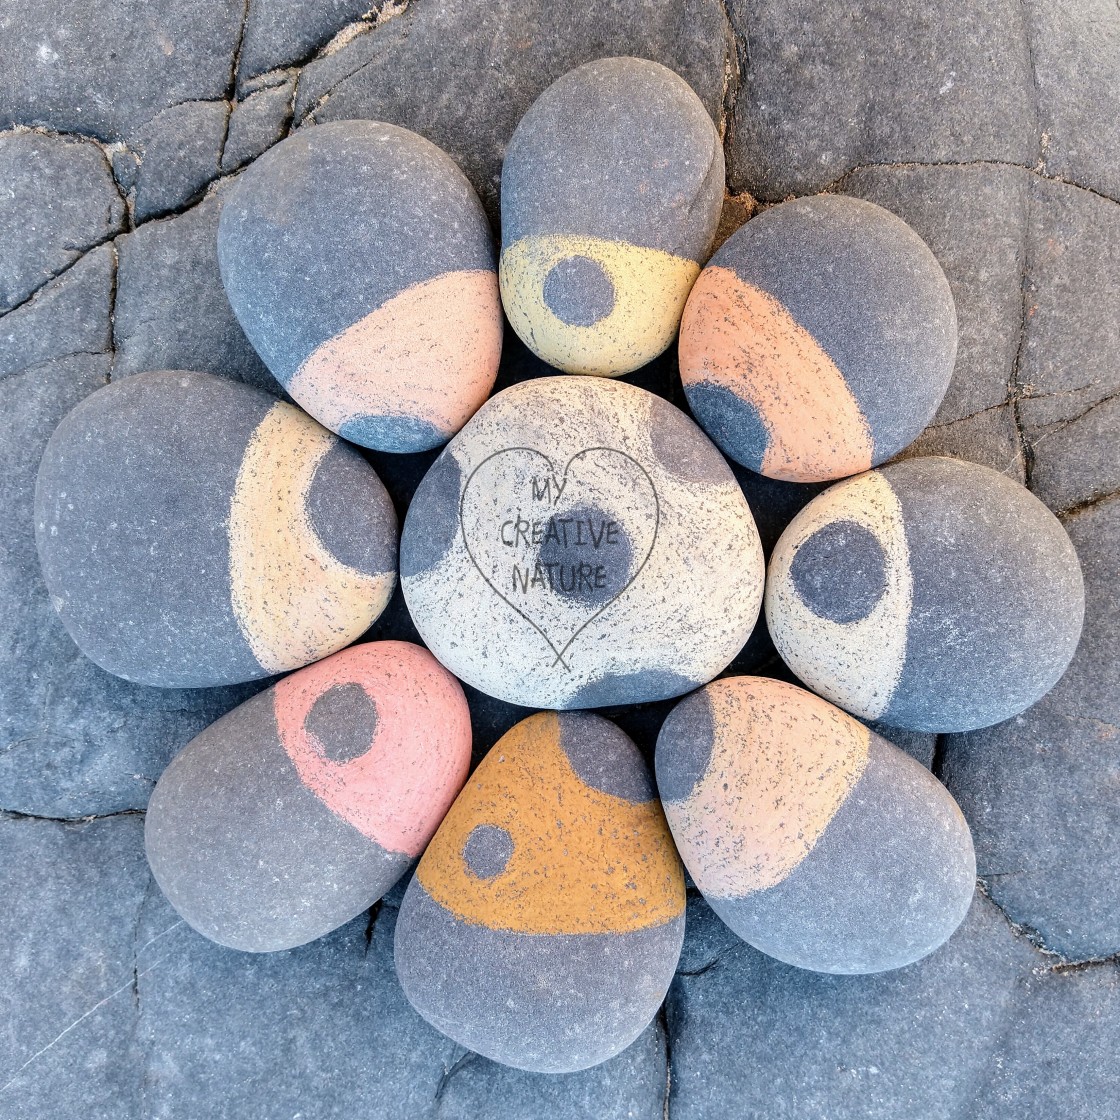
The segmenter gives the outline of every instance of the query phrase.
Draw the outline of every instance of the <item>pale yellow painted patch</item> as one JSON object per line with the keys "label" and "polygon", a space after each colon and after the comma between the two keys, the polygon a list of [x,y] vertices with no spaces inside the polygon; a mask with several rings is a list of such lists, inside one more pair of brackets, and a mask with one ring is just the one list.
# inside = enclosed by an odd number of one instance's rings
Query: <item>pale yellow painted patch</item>
{"label": "pale yellow painted patch", "polygon": [[682,855],[700,891],[716,898],[738,898],[779,884],[807,857],[867,767],[869,755],[869,732],[862,724],[820,698],[783,682],[753,676],[719,680],[705,689],[712,710],[713,742],[708,768],[685,800],[666,803],[665,810]]}
{"label": "pale yellow painted patch", "polygon": [[[517,724],[493,746],[457,798],[420,861],[416,875],[431,897],[463,921],[495,929],[534,934],[604,934],[629,932],[660,925],[681,915],[685,904],[684,873],[658,800],[637,803],[594,789],[579,779],[561,746],[559,719],[555,713],[540,713]],[[505,868],[489,881],[471,874],[463,854],[468,837],[478,824],[504,828],[513,840],[513,851]]]}
{"label": "pale yellow painted patch", "polygon": [[[913,581],[901,507],[885,476],[875,470],[834,485],[807,505],[788,526],[777,543],[770,562],[765,591],[765,610],[768,627],[778,652],[801,680],[822,696],[863,718],[878,719],[886,710],[903,669],[913,592]],[[819,616],[800,598],[791,576],[793,560],[801,546],[818,530],[836,521],[851,521],[873,533],[886,555],[886,590],[867,616],[852,622],[843,623]]]}
{"label": "pale yellow painted patch", "polygon": [[[522,238],[502,252],[499,270],[501,293],[506,313],[517,335],[542,359],[567,373],[618,376],[643,366],[664,351],[675,337],[687,297],[700,271],[698,263],[659,250],[589,236],[551,235]],[[543,283],[555,264],[571,256],[585,256],[597,262],[610,278],[615,290],[615,306],[609,314],[591,326],[572,326],[562,321],[546,306]]]}
{"label": "pale yellow painted patch", "polygon": [[231,596],[235,618],[254,655],[263,667],[274,672],[296,669],[335,652],[357,639],[383,610],[395,585],[395,572],[369,575],[339,562],[315,533],[306,504],[317,468],[337,439],[302,411],[278,401],[254,430],[242,460],[231,501],[229,532]]}

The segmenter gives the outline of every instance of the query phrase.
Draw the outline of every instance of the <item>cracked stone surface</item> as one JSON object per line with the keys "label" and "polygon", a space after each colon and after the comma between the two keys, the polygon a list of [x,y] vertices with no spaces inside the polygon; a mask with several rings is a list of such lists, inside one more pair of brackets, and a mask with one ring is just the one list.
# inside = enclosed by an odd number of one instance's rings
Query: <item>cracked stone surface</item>
{"label": "cracked stone surface", "polygon": [[193,101],[180,104],[158,113],[140,132],[136,145],[140,158],[135,180],[134,216],[137,222],[180,208],[201,195],[206,186],[219,175],[223,147],[230,116],[229,105],[223,101]]}
{"label": "cracked stone surface", "polygon": [[[0,9],[0,712],[0,959],[11,993],[0,1029],[0,1116],[289,1120],[293,1116],[695,1118],[981,1120],[1109,1116],[1120,1091],[1120,752],[1120,496],[1120,10],[1112,0],[952,0],[936,10],[915,0],[857,0],[842,11],[803,0],[609,0],[594,6],[467,0],[184,0],[46,1]],[[671,65],[691,83],[724,134],[729,173],[722,237],[773,200],[830,188],[896,211],[929,242],[953,286],[962,332],[955,375],[935,422],[905,454],[945,453],[985,463],[1027,483],[1066,523],[1084,566],[1088,596],[1085,634],[1071,668],[1050,696],[1007,724],[961,736],[884,734],[937,772],[959,799],[974,831],[983,887],[962,930],[927,961],[883,977],[828,978],[778,965],[739,941],[693,896],[681,966],[661,1016],[632,1047],[604,1066],[560,1079],[514,1072],[467,1054],[420,1022],[392,975],[391,936],[403,882],[378,908],[316,944],[277,956],[253,957],[212,946],[180,924],[150,880],[141,847],[142,809],[164,765],[197,731],[264,684],[202,691],[148,689],[111,678],[80,656],[56,620],[39,576],[31,523],[31,489],[42,446],[64,412],[109,379],[156,367],[193,368],[277,389],[236,323],[221,286],[214,243],[221,204],[236,173],[294,128],[357,115],[402,123],[449,149],[480,191],[496,224],[501,155],[520,114],[555,77],[580,62],[620,52]],[[819,487],[774,482],[737,470],[767,548]],[[369,455],[402,513],[433,455]],[[469,690],[477,758],[525,712]],[[647,754],[671,704],[606,710]],[[730,670],[789,676],[761,626]],[[671,353],[628,379],[685,406]],[[498,388],[547,371],[508,331]],[[368,635],[418,640],[399,593]]]}
{"label": "cracked stone surface", "polygon": [[30,131],[0,133],[0,182],[5,202],[0,207],[0,242],[5,246],[0,261],[0,313],[6,312],[29,299],[33,293],[80,258],[83,253],[123,229],[125,210],[103,151],[96,145]]}

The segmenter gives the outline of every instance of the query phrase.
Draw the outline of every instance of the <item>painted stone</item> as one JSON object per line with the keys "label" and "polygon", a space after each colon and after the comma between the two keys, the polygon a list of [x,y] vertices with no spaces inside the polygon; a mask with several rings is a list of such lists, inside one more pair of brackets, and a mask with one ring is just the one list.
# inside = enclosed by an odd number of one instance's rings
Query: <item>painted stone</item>
{"label": "painted stone", "polygon": [[354,443],[389,452],[416,452],[439,446],[458,430],[487,397],[497,374],[503,327],[491,229],[474,190],[452,159],[423,137],[390,124],[352,120],[301,129],[249,166],[223,207],[218,232],[218,256],[226,292],[243,330],[277,379],[301,406],[327,427]]}
{"label": "painted stone", "polygon": [[686,298],[714,239],[723,203],[724,163],[721,141],[702,103],[684,80],[661,64],[637,58],[607,58],[581,65],[552,84],[526,112],[509,142],[503,166],[501,188],[502,244],[500,267],[502,301],[514,330],[535,354],[565,372],[617,376],[646,364],[667,348],[675,337]]}
{"label": "painted stone", "polygon": [[96,391],[66,416],[51,437],[40,464],[35,497],[36,539],[43,575],[58,615],[81,651],[103,669],[135,682],[166,687],[200,687],[251,680],[307,665],[356,641],[382,612],[396,583],[397,519],[385,488],[361,455],[296,408],[252,387],[203,373],[159,371],[130,376]]}
{"label": "painted stone", "polygon": [[823,194],[774,206],[742,227],[720,247],[693,287],[682,319],[679,343],[680,375],[695,418],[727,455],[753,470],[778,479],[807,482],[838,478],[861,472],[888,459],[912,442],[932,419],[948,387],[957,351],[957,317],[949,284],[936,258],[915,231],[893,213],[866,201]]}
{"label": "painted stone", "polygon": [[854,714],[898,727],[937,732],[967,731],[1008,719],[1041,698],[1062,676],[1078,644],[1084,611],[1084,587],[1077,555],[1062,525],[1029,490],[990,468],[949,458],[931,457],[906,460],[834,485],[809,503],[785,530],[771,557],[766,594],[766,615],[771,636],[782,658],[807,686]]}
{"label": "painted stone", "polygon": [[656,1014],[671,981],[683,942],[685,895],[683,873],[648,771],[634,743],[611,723],[589,713],[539,713],[519,723],[494,745],[466,784],[424,854],[406,892],[395,929],[396,971],[408,1000],[427,1021],[463,1046],[507,1065],[538,1072],[565,1072],[586,1068],[612,1057],[635,1040]]}
{"label": "painted stone", "polygon": [[213,723],[178,754],[156,784],[146,815],[145,846],[154,877],[171,904],[194,929],[223,945],[247,951],[279,951],[316,939],[355,917],[387,892],[425,847],[467,777],[471,748],[471,721],[461,686],[424,648],[405,642],[387,641],[355,646],[288,676]]}
{"label": "painted stone", "polygon": [[458,677],[491,696],[528,707],[583,708],[649,701],[682,694],[717,675],[744,645],[757,619],[764,575],[759,537],[748,506],[725,460],[689,418],[659,397],[624,382],[559,375],[520,383],[491,398],[437,459],[415,493],[402,530],[401,570],[405,601],[425,643]]}
{"label": "painted stone", "polygon": [[821,972],[855,974],[897,968],[916,961],[942,944],[964,919],[972,899],[977,871],[969,827],[952,796],[924,766],[825,700],[785,682],[746,676],[718,680],[680,702],[664,722],[656,747],[656,778],[674,840],[694,883],[724,922],[749,944],[786,963]]}

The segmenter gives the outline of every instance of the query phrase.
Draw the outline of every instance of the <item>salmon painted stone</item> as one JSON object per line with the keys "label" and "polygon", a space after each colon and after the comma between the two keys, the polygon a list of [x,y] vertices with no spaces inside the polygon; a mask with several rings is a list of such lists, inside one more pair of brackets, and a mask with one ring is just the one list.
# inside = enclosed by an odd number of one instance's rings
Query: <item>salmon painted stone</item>
{"label": "salmon painted stone", "polygon": [[301,667],[345,647],[362,635],[386,606],[396,582],[397,522],[387,491],[364,458],[301,411],[255,388],[206,374],[160,371],[127,377],[95,392],[64,418],[49,441],[39,468],[35,504],[36,538],[44,579],[59,617],[81,650],[104,670],[139,683],[169,687],[200,687],[246,681]]}
{"label": "salmon painted stone", "polygon": [[709,253],[721,212],[724,188],[724,152],[711,118],[690,86],[670,69],[645,59],[603,58],[570,71],[544,91],[518,124],[506,150],[501,183],[502,245],[500,265],[502,301],[513,328],[530,349],[548,363],[568,373],[615,376],[635,370],[663,352],[675,337],[687,295]]}
{"label": "salmon painted stone", "polygon": [[808,504],[785,530],[772,555],[765,595],[769,631],[782,658],[807,686],[856,715],[899,727],[936,732],[968,731],[1010,718],[1040,699],[1065,672],[1079,640],[1084,612],[1084,587],[1077,555],[1062,525],[1038,499],[1018,483],[989,468],[948,458],[932,457],[906,460],[834,485]]}
{"label": "salmon painted stone", "polygon": [[162,774],[149,803],[145,825],[145,848],[156,882],[181,916],[202,935],[232,948],[257,952],[289,949],[326,934],[362,912],[389,890],[425,847],[467,777],[471,748],[471,720],[460,684],[425,650],[408,642],[388,641],[355,646],[291,675],[221,718],[189,743]]}
{"label": "salmon painted stone", "polygon": [[720,679],[681,701],[665,720],[656,745],[656,781],[676,845],[693,881],[720,918],[750,945],[784,962],[819,972],[858,974],[898,968],[926,956],[950,937],[968,911],[976,881],[975,855],[969,827],[952,796],[925,767],[845,713],[816,696],[785,682],[750,676]]}
{"label": "salmon painted stone", "polygon": [[418,452],[444,444],[486,399],[496,378],[503,326],[491,229],[473,187],[449,156],[417,134],[389,124],[353,120],[303,128],[249,166],[221,211],[217,254],[226,291],[241,326],[278,381],[300,405],[329,429],[360,445],[388,452]]}
{"label": "salmon painted stone", "polygon": [[823,194],[774,206],[742,227],[720,247],[693,287],[682,319],[679,343],[680,372],[689,404],[699,423],[730,458],[768,477],[803,482],[838,478],[858,473],[887,460],[912,442],[932,419],[948,387],[957,351],[957,317],[949,284],[934,255],[917,234],[898,217],[870,202]]}
{"label": "salmon painted stone", "polygon": [[395,934],[396,970],[407,999],[430,1024],[469,1049],[507,1065],[538,1072],[571,1072],[605,1061],[633,1042],[655,1016],[673,977],[683,941],[685,896],[683,873],[647,768],[634,744],[610,722],[588,713],[539,713],[517,724],[491,748],[455,802],[421,860],[402,903]]}
{"label": "salmon painted stone", "polygon": [[528,707],[583,708],[643,702],[682,694],[711,679],[730,662],[748,639],[758,616],[764,573],[760,541],[748,506],[725,460],[690,419],[663,399],[625,382],[560,375],[519,383],[493,397],[445,449],[418,487],[402,530],[402,584],[409,611],[426,645],[460,678],[491,696]]}

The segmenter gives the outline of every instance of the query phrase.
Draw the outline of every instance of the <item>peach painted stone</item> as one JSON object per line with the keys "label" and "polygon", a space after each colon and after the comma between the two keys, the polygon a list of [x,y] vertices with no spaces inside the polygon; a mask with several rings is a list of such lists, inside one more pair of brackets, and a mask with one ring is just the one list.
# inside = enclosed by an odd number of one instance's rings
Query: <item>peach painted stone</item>
{"label": "peach painted stone", "polygon": [[648,701],[683,694],[717,675],[743,647],[757,621],[764,569],[758,533],[742,492],[720,453],[689,418],[664,400],[627,383],[603,378],[556,376],[520,383],[494,396],[446,448],[417,488],[402,531],[402,584],[409,611],[425,643],[458,677],[492,696],[526,706],[566,709]]}
{"label": "peach painted stone", "polygon": [[424,849],[466,778],[472,748],[470,719],[461,685],[424,649],[408,642],[386,641],[355,646],[289,676],[220,719],[189,743],[165,771],[152,795],[146,820],[146,850],[156,881],[183,918],[206,937],[235,948],[254,951],[286,949],[317,938],[351,919],[381,897]]}
{"label": "peach painted stone", "polygon": [[606,1060],[630,1044],[655,1016],[673,976],[683,940],[685,895],[683,873],[647,768],[635,745],[613,724],[589,713],[539,713],[517,724],[491,748],[455,802],[421,861],[405,895],[396,927],[395,955],[398,977],[407,996],[420,1015],[463,1046],[508,1065],[540,1072],[571,1072]]}
{"label": "peach painted stone", "polygon": [[957,342],[956,310],[948,282],[931,250],[904,221],[872,203],[840,196],[824,195],[774,206],[738,230],[716,253],[692,288],[681,322],[679,353],[682,381],[694,416],[728,456],[772,478],[806,482],[850,476],[890,458],[916,438],[934,416],[953,371]]}
{"label": "peach painted stone", "polygon": [[716,681],[681,701],[665,720],[656,747],[656,780],[676,845],[694,881],[716,913],[743,939],[767,954],[803,968],[832,973],[870,973],[904,966],[932,952],[952,934],[967,913],[975,883],[975,859],[969,827],[950,794],[925,767],[825,700],[785,682],[756,677],[731,677]]}
{"label": "peach painted stone", "polygon": [[503,327],[491,230],[474,190],[452,159],[424,138],[394,125],[353,120],[302,129],[251,164],[222,208],[217,249],[225,288],[243,329],[278,380],[298,403],[329,429],[362,446],[401,453],[425,450],[447,441],[486,399],[496,377]]}

